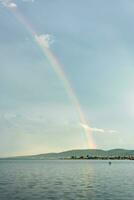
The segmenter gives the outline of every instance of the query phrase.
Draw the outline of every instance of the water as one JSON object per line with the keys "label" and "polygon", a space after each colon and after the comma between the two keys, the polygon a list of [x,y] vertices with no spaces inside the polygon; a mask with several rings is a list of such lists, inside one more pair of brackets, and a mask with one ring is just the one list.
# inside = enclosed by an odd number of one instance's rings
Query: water
{"label": "water", "polygon": [[107,161],[70,160],[66,161],[62,160],[57,161],[29,160],[21,160],[11,161],[8,160],[4,161],[0,161],[0,200],[52,200],[87,200],[85,199],[94,200],[134,200],[134,161],[112,161],[112,165],[109,165]]}

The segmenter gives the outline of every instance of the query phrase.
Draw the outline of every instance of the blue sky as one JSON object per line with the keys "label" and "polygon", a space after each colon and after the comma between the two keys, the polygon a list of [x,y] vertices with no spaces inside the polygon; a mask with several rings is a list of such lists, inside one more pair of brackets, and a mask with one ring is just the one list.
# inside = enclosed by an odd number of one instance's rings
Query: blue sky
{"label": "blue sky", "polygon": [[[4,0],[0,0],[0,7],[0,91],[0,156],[31,154],[56,151],[79,148],[87,148],[83,130],[79,122],[76,110],[66,92],[63,84],[56,74],[34,39],[23,24],[16,18],[11,10],[9,5],[14,4],[19,11],[25,18],[28,23],[41,35],[48,35],[47,40],[49,47],[60,61],[64,70],[74,89],[86,116],[89,122],[89,126],[98,129],[106,130],[104,132],[96,131],[92,133],[95,142],[98,148],[108,149],[113,148],[124,148],[133,149],[133,137],[134,127],[133,121],[134,115],[134,91],[133,87],[134,83],[134,59],[133,55],[134,47],[134,30],[133,26],[134,16],[134,2],[130,0],[126,1],[88,0],[71,0],[67,1],[61,0],[20,0],[16,1]],[[113,133],[107,130],[116,130]]]}

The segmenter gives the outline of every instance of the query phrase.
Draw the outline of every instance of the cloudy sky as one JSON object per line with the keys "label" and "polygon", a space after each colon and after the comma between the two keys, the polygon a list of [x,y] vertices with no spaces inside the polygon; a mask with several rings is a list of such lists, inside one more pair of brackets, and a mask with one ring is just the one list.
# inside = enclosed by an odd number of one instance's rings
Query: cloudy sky
{"label": "cloudy sky", "polygon": [[[8,0],[0,0],[0,105],[0,156],[8,156],[15,155],[32,154],[82,148],[90,148],[87,144],[85,134],[85,130],[92,130],[92,136],[97,148],[107,149],[116,148],[124,148],[133,149],[134,133],[134,58],[133,54],[134,50],[134,2],[130,0],[114,0],[110,1],[104,0],[67,0],[16,0],[12,1]],[[52,66],[52,64],[42,51],[41,47],[38,45],[28,27],[33,30],[38,34],[38,38],[44,41],[45,48],[53,51],[54,57],[58,60],[66,78],[73,89],[83,111],[83,115],[86,116],[88,123],[84,124],[80,122],[77,109],[67,92],[64,82],[57,74]]]}

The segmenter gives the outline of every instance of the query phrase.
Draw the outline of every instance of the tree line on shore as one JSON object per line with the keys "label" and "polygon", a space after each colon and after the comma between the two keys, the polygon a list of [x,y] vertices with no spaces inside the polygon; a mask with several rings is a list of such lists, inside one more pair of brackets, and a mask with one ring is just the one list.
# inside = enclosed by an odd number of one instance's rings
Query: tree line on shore
{"label": "tree line on shore", "polygon": [[86,157],[84,156],[76,157],[78,156],[71,156],[70,159],[82,159],[97,160],[110,160],[108,159],[113,160],[134,160],[134,156],[93,156],[87,155]]}

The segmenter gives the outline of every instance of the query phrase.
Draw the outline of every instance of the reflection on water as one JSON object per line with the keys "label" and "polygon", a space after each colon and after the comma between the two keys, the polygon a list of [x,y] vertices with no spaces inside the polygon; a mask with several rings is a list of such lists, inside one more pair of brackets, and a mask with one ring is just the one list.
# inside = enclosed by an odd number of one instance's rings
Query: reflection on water
{"label": "reflection on water", "polygon": [[81,161],[79,160],[71,161],[56,160],[58,161],[29,160],[25,161],[21,160],[15,161],[8,161],[0,161],[0,200],[31,200],[35,199],[40,200],[45,199],[45,200],[49,199],[62,200],[66,199],[69,200],[79,199],[102,200],[133,200],[134,198],[133,186],[134,186],[134,161],[113,161],[111,165],[109,165],[108,161],[91,161],[85,160]]}

